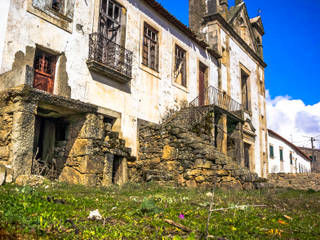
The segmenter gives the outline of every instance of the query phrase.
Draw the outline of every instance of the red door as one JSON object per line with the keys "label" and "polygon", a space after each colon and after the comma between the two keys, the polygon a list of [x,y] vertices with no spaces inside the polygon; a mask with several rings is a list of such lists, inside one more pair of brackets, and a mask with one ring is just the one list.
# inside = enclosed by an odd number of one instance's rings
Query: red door
{"label": "red door", "polygon": [[33,87],[38,89],[52,93],[53,93],[54,85],[54,83],[55,61],[56,57],[50,54],[37,50],[36,55],[35,53],[34,72],[34,82]]}
{"label": "red door", "polygon": [[203,106],[205,103],[205,75],[206,67],[201,64],[199,66],[199,106]]}

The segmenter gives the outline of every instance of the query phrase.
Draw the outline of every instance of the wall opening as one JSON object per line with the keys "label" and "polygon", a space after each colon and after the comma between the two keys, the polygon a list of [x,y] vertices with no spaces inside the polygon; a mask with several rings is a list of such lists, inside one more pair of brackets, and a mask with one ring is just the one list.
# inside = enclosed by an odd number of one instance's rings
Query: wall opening
{"label": "wall opening", "polygon": [[114,156],[112,168],[112,184],[116,184],[120,185],[121,183],[123,173],[122,168],[122,157],[118,156]]}
{"label": "wall opening", "polygon": [[34,143],[33,154],[33,158],[32,169],[31,174],[45,176],[51,179],[55,179],[59,177],[64,166],[66,159],[65,155],[67,142],[66,138],[67,134],[68,123],[62,118],[47,118],[39,116],[36,116],[35,125]]}
{"label": "wall opening", "polygon": [[250,151],[251,145],[246,143],[244,143],[244,158],[245,162],[244,160],[245,166],[246,168],[250,169]]}

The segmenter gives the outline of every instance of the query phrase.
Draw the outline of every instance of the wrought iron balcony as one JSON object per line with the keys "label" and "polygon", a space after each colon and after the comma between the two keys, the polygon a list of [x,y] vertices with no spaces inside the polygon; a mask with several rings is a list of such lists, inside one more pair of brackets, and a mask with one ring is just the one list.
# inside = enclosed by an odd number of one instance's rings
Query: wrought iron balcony
{"label": "wrought iron balcony", "polygon": [[107,38],[102,34],[98,33],[94,33],[89,35],[89,50],[88,67],[92,70],[96,71],[100,73],[108,76],[120,82],[125,83],[131,80],[132,76],[132,59],[133,53],[125,48]]}
{"label": "wrought iron balcony", "polygon": [[[208,100],[206,104],[203,105],[214,105],[234,114],[241,118],[241,111],[243,110],[242,105],[225,93],[212,86],[211,86],[207,89],[208,95]],[[193,100],[190,104],[191,107],[197,107],[201,106],[199,99],[199,95],[197,98]]]}

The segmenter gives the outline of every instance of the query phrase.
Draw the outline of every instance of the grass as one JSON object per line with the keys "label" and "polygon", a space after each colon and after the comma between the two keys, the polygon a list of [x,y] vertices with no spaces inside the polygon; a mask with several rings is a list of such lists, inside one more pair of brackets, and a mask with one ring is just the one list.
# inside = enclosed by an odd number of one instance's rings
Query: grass
{"label": "grass", "polygon": [[[206,189],[189,189],[160,186],[152,183],[140,185],[136,184],[128,184],[122,187],[115,186],[108,188],[92,188],[81,186],[74,186],[58,183],[48,183],[37,187],[20,187],[13,185],[7,185],[0,187],[0,239],[199,239],[204,236],[211,197]],[[320,193],[309,191],[279,190],[270,189],[261,191],[230,191],[216,190],[214,196],[214,209],[223,208],[232,208],[225,210],[213,212],[209,225],[209,234],[211,239],[320,239]],[[89,212],[98,209],[103,218],[102,220],[88,220]],[[188,228],[193,232],[186,232],[175,226],[166,222],[166,218]],[[265,205],[267,206],[253,207],[247,205]]]}

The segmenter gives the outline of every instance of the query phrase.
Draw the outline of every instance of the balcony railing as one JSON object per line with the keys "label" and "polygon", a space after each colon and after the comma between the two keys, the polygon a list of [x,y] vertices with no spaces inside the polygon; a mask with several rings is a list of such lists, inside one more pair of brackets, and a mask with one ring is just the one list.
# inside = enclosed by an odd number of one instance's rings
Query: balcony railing
{"label": "balcony railing", "polygon": [[[98,33],[94,33],[89,35],[89,57],[88,62],[90,63],[94,62],[100,64],[99,70],[103,72],[103,67],[106,67],[106,72],[110,74],[114,77],[120,77],[120,80],[126,82],[132,78],[132,59],[133,53],[125,48],[107,38],[102,34]],[[94,68],[98,68],[95,65]]]}
{"label": "balcony railing", "polygon": [[[239,103],[233,99],[228,95],[226,93],[219,90],[212,86],[210,86],[207,91],[208,91],[208,100],[206,104],[203,105],[214,105],[219,107],[240,117],[241,117],[242,104]],[[199,99],[199,95],[197,98],[193,100],[190,104],[190,106],[195,107],[197,107],[201,105]]]}

